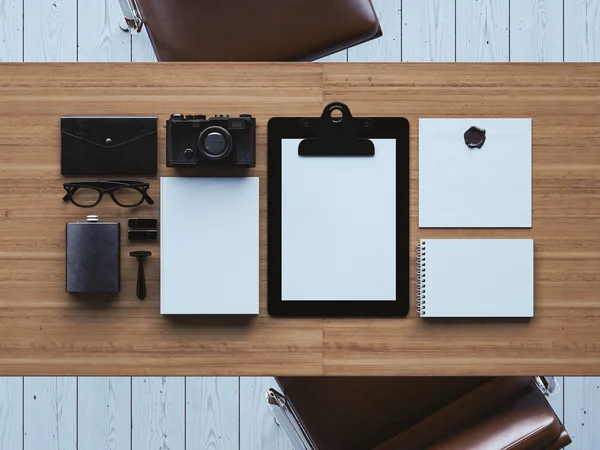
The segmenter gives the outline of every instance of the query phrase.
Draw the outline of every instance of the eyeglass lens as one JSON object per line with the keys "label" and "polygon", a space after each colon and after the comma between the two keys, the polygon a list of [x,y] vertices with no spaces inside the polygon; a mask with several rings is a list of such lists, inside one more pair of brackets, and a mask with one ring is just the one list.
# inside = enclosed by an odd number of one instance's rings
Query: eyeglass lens
{"label": "eyeglass lens", "polygon": [[124,187],[112,191],[114,197],[116,201],[120,204],[124,206],[136,206],[143,201],[143,196],[141,192],[137,189],[129,187]]}
{"label": "eyeglass lens", "polygon": [[72,195],[72,202],[78,206],[85,207],[89,207],[95,205],[99,200],[101,193],[95,189],[89,188],[78,188]]}

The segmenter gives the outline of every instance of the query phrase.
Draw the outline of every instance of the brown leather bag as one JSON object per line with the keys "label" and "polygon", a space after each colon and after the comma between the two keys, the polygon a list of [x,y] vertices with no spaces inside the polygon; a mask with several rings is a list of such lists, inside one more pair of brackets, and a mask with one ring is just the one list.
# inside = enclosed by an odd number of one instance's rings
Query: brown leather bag
{"label": "brown leather bag", "polygon": [[[381,28],[372,4],[370,0],[262,0],[253,2],[245,0],[169,0],[120,0],[130,27],[139,31],[139,26],[134,23],[137,15],[145,25],[159,61],[294,61],[313,60],[381,36]],[[126,8],[132,9],[131,13],[126,12]]]}
{"label": "brown leather bag", "polygon": [[287,406],[294,414],[308,438],[318,450],[344,449],[349,450],[473,450],[477,449],[546,450],[558,450],[572,441],[532,377],[485,378],[465,377],[383,377],[379,378],[337,377],[282,377],[276,379],[284,392]]}

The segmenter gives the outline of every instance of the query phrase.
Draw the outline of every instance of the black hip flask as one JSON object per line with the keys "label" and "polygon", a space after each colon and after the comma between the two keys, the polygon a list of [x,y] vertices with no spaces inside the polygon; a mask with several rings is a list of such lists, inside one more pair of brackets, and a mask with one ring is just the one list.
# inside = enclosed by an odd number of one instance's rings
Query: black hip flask
{"label": "black hip flask", "polygon": [[66,291],[74,293],[117,293],[120,289],[120,224],[116,222],[98,222],[98,216],[88,216],[86,222],[66,223]]}

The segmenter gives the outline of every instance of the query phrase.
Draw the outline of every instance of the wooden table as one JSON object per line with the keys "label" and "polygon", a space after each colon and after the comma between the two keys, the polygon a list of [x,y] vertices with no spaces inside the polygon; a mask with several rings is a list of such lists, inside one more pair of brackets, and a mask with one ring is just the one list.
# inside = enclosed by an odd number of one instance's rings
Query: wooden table
{"label": "wooden table", "polygon": [[[599,375],[600,365],[600,65],[563,64],[0,64],[0,375],[147,375],[389,375],[510,374]],[[486,320],[425,321],[416,315],[414,285],[411,292],[411,313],[404,319],[274,319],[266,311],[266,123],[271,116],[318,116],[324,105],[334,100],[345,101],[355,115],[406,116],[411,123],[411,239],[442,237],[518,237],[535,239],[535,317],[530,321]],[[112,302],[76,299],[65,292],[65,223],[83,219],[88,211],[61,201],[64,179],[60,174],[60,142],[59,119],[61,115],[158,115],[160,124],[174,112],[209,115],[250,113],[258,118],[257,166],[250,174],[261,177],[261,315],[247,320],[216,317],[164,317],[159,314],[159,246],[150,244],[133,245],[123,238],[121,294]],[[533,117],[533,227],[529,229],[419,230],[417,224],[417,126],[419,117],[473,117]],[[160,198],[158,177],[150,179],[155,206],[144,205],[133,212],[106,201],[92,210],[104,220],[121,220],[123,236],[129,216],[158,216]],[[135,298],[136,261],[128,255],[132,248],[149,249],[155,254],[146,263],[149,297],[143,302]],[[159,176],[175,176],[175,170],[165,168],[165,129],[159,128]]]}

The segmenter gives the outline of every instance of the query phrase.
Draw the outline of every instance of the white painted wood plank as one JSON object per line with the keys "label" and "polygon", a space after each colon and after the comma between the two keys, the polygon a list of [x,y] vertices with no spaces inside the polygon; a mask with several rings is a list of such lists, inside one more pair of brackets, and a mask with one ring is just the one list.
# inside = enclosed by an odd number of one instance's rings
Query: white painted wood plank
{"label": "white painted wood plank", "polygon": [[23,4],[22,0],[0,0],[0,62],[8,62],[23,61]]}
{"label": "white painted wood plank", "polygon": [[24,450],[76,450],[77,446],[77,381],[76,377],[24,377],[24,403],[23,407],[24,425],[23,429],[24,435]]}
{"label": "white painted wood plank", "polygon": [[157,60],[156,56],[149,38],[145,26],[140,33],[133,33],[131,37],[132,49],[132,62],[156,62]]}
{"label": "white painted wood plank", "polygon": [[112,0],[87,0],[78,2],[78,61],[89,62],[131,62],[131,34],[120,29],[119,24],[123,17],[118,1]]}
{"label": "white painted wood plank", "polygon": [[77,0],[24,0],[24,61],[76,61],[77,57]]}
{"label": "white painted wood plank", "polygon": [[131,450],[131,377],[78,377],[78,450]]}
{"label": "white painted wood plank", "polygon": [[588,450],[597,448],[600,438],[600,377],[565,377],[565,414],[564,421],[565,427],[572,438],[574,442],[566,448],[569,450]]}
{"label": "white painted wood plank", "polygon": [[186,382],[186,449],[235,450],[239,450],[239,377],[187,377]]}
{"label": "white painted wood plank", "polygon": [[276,423],[266,401],[265,392],[272,387],[277,389],[277,384],[272,377],[240,377],[240,450],[293,450],[289,442],[280,428]]}
{"label": "white painted wood plank", "polygon": [[348,60],[348,50],[343,50],[319,59],[315,61],[318,62],[347,62]]}
{"label": "white painted wood plank", "polygon": [[0,377],[0,449],[23,449],[23,377]]}
{"label": "white painted wood plank", "polygon": [[552,62],[563,61],[563,0],[510,0],[510,60],[517,62]]}
{"label": "white painted wood plank", "polygon": [[548,401],[556,414],[561,421],[564,422],[564,398],[565,392],[564,377],[557,377],[559,376],[553,378],[555,378],[559,386],[559,391],[547,397]]}
{"label": "white painted wood plank", "polygon": [[348,49],[348,61],[353,62],[386,62],[401,61],[401,31],[402,27],[401,4],[401,0],[373,0],[373,4],[376,12],[383,32],[382,36],[376,39]]}
{"label": "white painted wood plank", "polygon": [[600,61],[600,0],[564,0],[564,60],[570,62]]}
{"label": "white painted wood plank", "polygon": [[456,60],[463,62],[493,62],[509,60],[509,0],[456,0]]}
{"label": "white painted wood plank", "polygon": [[185,446],[185,377],[150,377],[146,378],[132,377],[132,450],[184,450]]}
{"label": "white painted wood plank", "polygon": [[432,61],[441,62],[455,61],[456,57],[455,50],[455,22],[456,14],[454,1],[440,0],[403,0],[402,9],[402,60],[409,62],[428,62]]}

